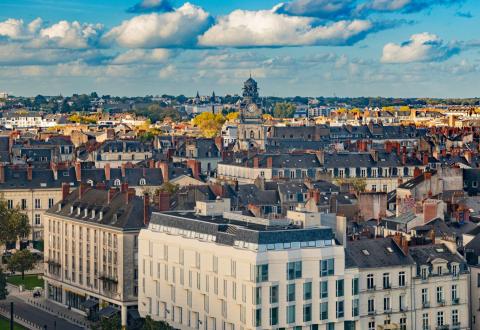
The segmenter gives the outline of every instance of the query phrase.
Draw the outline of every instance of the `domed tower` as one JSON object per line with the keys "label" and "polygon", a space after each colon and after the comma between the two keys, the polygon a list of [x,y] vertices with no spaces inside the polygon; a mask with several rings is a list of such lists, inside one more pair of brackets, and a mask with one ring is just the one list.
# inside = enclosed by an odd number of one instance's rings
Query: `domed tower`
{"label": "domed tower", "polygon": [[244,150],[255,149],[264,150],[265,146],[266,128],[267,127],[263,126],[262,117],[263,112],[259,104],[259,96],[257,82],[250,76],[245,82],[243,88],[243,101],[241,102],[237,138],[237,150]]}

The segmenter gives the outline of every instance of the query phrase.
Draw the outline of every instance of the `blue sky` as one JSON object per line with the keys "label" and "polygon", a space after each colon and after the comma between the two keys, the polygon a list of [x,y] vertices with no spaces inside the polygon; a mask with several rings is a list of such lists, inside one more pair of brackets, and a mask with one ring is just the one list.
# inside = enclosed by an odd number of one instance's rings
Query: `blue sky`
{"label": "blue sky", "polygon": [[258,80],[263,95],[288,96],[333,96],[452,97],[479,97],[477,78],[480,72],[480,5],[477,0],[296,0],[283,2],[267,0],[201,0],[186,2],[175,0],[97,0],[69,1],[47,0],[2,0],[0,15],[0,90],[19,95],[52,95],[91,92],[116,95],[179,94],[194,95],[198,89],[201,94],[210,94],[214,89],[217,94],[240,93],[241,83],[251,73]]}

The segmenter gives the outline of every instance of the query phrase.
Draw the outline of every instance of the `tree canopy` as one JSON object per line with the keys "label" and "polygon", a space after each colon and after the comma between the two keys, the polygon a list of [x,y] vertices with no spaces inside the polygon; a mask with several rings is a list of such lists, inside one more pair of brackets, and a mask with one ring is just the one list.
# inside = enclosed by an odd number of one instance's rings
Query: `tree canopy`
{"label": "tree canopy", "polygon": [[222,126],[225,122],[225,119],[222,114],[214,114],[210,112],[205,112],[196,116],[193,120],[193,124],[199,128],[203,137],[210,138],[218,136],[220,132]]}
{"label": "tree canopy", "polygon": [[30,227],[27,215],[23,213],[17,208],[8,208],[7,204],[5,200],[0,200],[0,244],[4,245],[8,243],[17,241],[20,238],[27,237],[30,232]]}
{"label": "tree canopy", "polygon": [[273,110],[274,117],[281,118],[291,118],[293,117],[296,110],[296,108],[294,104],[285,102],[279,102],[275,104],[274,111]]}
{"label": "tree canopy", "polygon": [[12,271],[19,271],[22,275],[22,279],[24,279],[24,275],[25,271],[31,270],[34,268],[36,260],[34,256],[29,250],[26,249],[18,251],[12,255],[8,262],[8,268]]}

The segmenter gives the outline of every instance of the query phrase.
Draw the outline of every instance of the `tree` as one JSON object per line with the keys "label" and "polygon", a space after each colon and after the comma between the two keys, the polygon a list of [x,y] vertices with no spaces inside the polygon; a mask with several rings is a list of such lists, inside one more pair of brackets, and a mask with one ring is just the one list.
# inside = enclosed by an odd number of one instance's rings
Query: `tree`
{"label": "tree", "polygon": [[273,112],[275,117],[280,118],[291,118],[293,117],[296,110],[296,108],[294,104],[285,102],[279,102],[275,104],[274,110]]}
{"label": "tree", "polygon": [[[170,182],[166,182],[162,184],[161,187],[157,189],[159,193],[160,192],[167,192],[171,195],[175,194],[178,190],[179,189],[179,185],[178,184],[174,184]],[[157,190],[156,193],[157,195]]]}
{"label": "tree", "polygon": [[5,300],[8,295],[7,284],[6,275],[4,274],[2,269],[0,267],[0,300]]}
{"label": "tree", "polygon": [[19,251],[12,255],[8,262],[8,268],[12,271],[17,271],[21,272],[22,276],[22,280],[24,279],[24,275],[25,271],[31,270],[34,268],[35,264],[35,258],[33,254],[28,250],[24,249]]}
{"label": "tree", "polygon": [[147,315],[145,319],[145,322],[142,330],[173,330],[174,328],[164,321],[157,321],[153,320],[150,316]]}
{"label": "tree", "polygon": [[6,201],[0,199],[0,244],[5,245],[8,243],[15,242],[20,238],[27,237],[30,232],[30,227],[27,215],[23,213],[17,208],[8,208]]}
{"label": "tree", "polygon": [[99,327],[96,329],[101,330],[116,330],[121,329],[121,323],[120,318],[117,314],[113,316],[108,318],[104,317],[101,318]]}
{"label": "tree", "polygon": [[222,126],[225,122],[225,118],[220,114],[213,114],[210,112],[205,112],[196,116],[193,120],[193,124],[199,128],[203,137],[210,138],[218,136]]}
{"label": "tree", "polygon": [[229,113],[225,116],[226,120],[230,121],[231,122],[232,122],[238,119],[239,116],[239,112],[231,112]]}

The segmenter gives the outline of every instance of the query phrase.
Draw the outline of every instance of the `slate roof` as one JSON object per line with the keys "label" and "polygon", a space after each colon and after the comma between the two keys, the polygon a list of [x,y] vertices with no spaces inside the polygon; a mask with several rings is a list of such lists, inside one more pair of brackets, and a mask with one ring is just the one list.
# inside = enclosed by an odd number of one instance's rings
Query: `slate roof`
{"label": "slate roof", "polygon": [[[81,199],[79,199],[79,188],[70,194],[65,200],[58,203],[46,212],[53,216],[60,216],[80,221],[102,225],[124,230],[138,230],[144,227],[144,206],[143,199],[137,196],[132,196],[130,201],[126,203],[126,193],[117,192],[113,197],[110,203],[108,203],[108,190],[92,189],[87,189],[84,193]],[[92,210],[95,210],[95,217],[92,218]],[[76,213],[78,208],[80,208],[80,214]],[[87,215],[85,218],[85,209],[87,209]],[[61,211],[57,210],[61,204]],[[73,213],[71,213],[71,207],[73,207]]]}
{"label": "slate roof", "polygon": [[[346,268],[353,268],[357,267],[361,269],[366,268],[384,268],[411,265],[415,262],[409,255],[404,255],[392,238],[388,237],[386,238],[368,239],[364,239],[353,241],[348,241],[346,245]],[[392,252],[389,251],[390,248]]]}
{"label": "slate roof", "polygon": [[416,263],[420,265],[430,265],[433,260],[438,258],[445,259],[448,263],[453,262],[462,263],[464,262],[462,258],[456,254],[451,252],[444,244],[433,244],[431,245],[423,245],[410,247],[409,251],[411,256]]}
{"label": "slate roof", "polygon": [[150,223],[187,230],[210,235],[216,236],[216,244],[233,245],[235,241],[243,241],[258,244],[268,244],[311,241],[322,240],[332,240],[334,236],[331,228],[313,228],[305,229],[294,226],[284,227],[268,227],[264,225],[248,223],[242,221],[227,219],[220,216],[202,216],[198,215],[193,212],[165,212],[161,213],[153,212]]}
{"label": "slate roof", "polygon": [[24,189],[47,188],[61,188],[63,182],[68,183],[73,186],[77,185],[74,168],[71,168],[67,170],[58,170],[58,180],[54,179],[53,171],[49,169],[40,169],[32,168],[32,181],[28,180],[27,174],[27,170],[25,167],[16,169],[7,165],[4,169],[5,173],[5,182],[0,184],[0,189]]}

